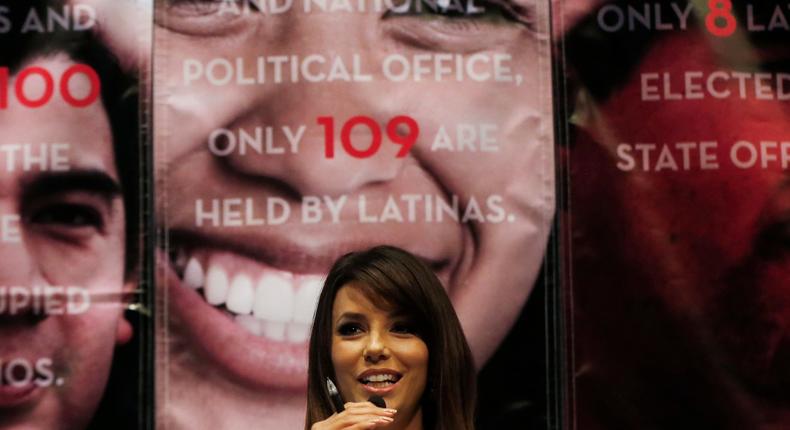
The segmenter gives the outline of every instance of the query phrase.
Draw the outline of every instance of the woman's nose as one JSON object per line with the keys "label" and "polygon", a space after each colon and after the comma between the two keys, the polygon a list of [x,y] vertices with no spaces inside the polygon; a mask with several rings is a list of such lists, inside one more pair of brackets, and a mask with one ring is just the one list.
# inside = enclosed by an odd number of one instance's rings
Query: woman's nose
{"label": "woman's nose", "polygon": [[387,346],[384,338],[380,335],[373,333],[368,338],[368,342],[364,351],[364,358],[366,362],[375,363],[388,359],[390,352]]}

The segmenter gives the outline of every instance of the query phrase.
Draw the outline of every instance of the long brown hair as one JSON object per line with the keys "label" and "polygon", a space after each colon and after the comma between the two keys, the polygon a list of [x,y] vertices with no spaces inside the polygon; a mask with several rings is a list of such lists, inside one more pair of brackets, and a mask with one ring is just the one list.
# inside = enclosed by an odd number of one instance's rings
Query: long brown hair
{"label": "long brown hair", "polygon": [[472,355],[452,305],[438,278],[426,264],[407,252],[391,246],[379,246],[369,250],[347,254],[337,260],[329,272],[319,299],[310,339],[309,356],[307,409],[305,429],[309,430],[313,424],[329,417],[334,412],[326,388],[326,378],[336,380],[331,358],[332,336],[332,311],[337,291],[353,281],[368,299],[378,307],[403,313],[416,324],[418,334],[428,347],[429,355],[428,379],[422,401],[423,424],[425,430],[473,430],[474,409],[476,392],[476,380]]}

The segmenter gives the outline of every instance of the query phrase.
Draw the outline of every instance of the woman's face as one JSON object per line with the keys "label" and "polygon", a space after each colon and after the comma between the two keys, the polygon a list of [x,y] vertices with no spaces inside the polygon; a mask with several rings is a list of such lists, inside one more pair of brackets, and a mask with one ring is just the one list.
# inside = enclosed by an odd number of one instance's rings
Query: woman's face
{"label": "woman's face", "polygon": [[[0,237],[0,317],[0,364],[2,372],[0,391],[0,428],[83,428],[91,418],[104,390],[116,342],[128,340],[130,329],[122,317],[125,237],[124,208],[113,154],[112,137],[107,117],[100,101],[79,109],[68,104],[57,94],[41,107],[28,108],[11,99],[7,108],[0,111],[0,150],[0,212],[2,233]],[[49,58],[34,59],[22,68],[40,67],[53,76],[56,83],[73,62],[63,54]],[[55,305],[47,310],[24,306],[37,293],[47,288]],[[25,93],[36,99],[44,90],[41,75],[32,75],[24,81]],[[90,91],[84,75],[78,74],[69,82],[74,96],[82,100]],[[62,292],[71,292],[73,300],[65,300]],[[18,76],[11,77],[11,89]]]}
{"label": "woman's face", "polygon": [[332,313],[332,343],[331,358],[340,392],[346,402],[366,402],[371,395],[378,395],[385,399],[387,407],[400,411],[395,417],[396,421],[405,424],[420,419],[420,401],[426,386],[429,358],[428,346],[417,334],[413,323],[406,318],[379,308],[369,301],[362,291],[352,283],[341,288],[336,295]]}
{"label": "woman's face", "polygon": [[[171,274],[167,286],[173,332],[168,385],[201,381],[203,390],[171,390],[168,409],[199,412],[203,399],[228,402],[224,419],[250,417],[278,428],[292,427],[302,420],[307,363],[307,333],[324,274],[339,255],[383,243],[401,247],[427,260],[446,286],[478,364],[483,365],[512,325],[530,292],[540,266],[554,208],[548,42],[529,22],[536,21],[533,2],[519,0],[513,13],[491,2],[472,2],[487,9],[484,15],[441,17],[429,13],[401,15],[379,11],[321,12],[315,2],[297,2],[285,13],[250,11],[239,15],[215,2],[174,1],[157,6],[157,53],[155,131],[157,149],[160,222],[169,228]],[[433,73],[404,82],[395,82],[383,74],[381,65],[397,54],[434,71],[433,60],[443,57],[439,69],[455,68],[457,58],[486,58],[467,68],[475,75],[490,72],[496,56],[509,71],[498,80],[473,81],[466,72],[459,82],[454,72],[437,81]],[[357,115],[370,116],[382,129],[383,143],[375,155],[362,159],[347,155],[340,142],[344,122]],[[401,114],[414,118],[421,132],[405,158],[395,156],[401,148],[386,135],[387,122]],[[333,117],[335,158],[326,157],[325,127],[318,123],[319,117]],[[339,77],[331,82],[293,81],[293,66],[309,74]],[[364,125],[349,134],[355,148],[364,148],[372,137]],[[461,216],[440,215],[440,202],[457,203]],[[281,422],[263,413],[270,407],[290,417]],[[340,60],[358,80],[342,80]],[[313,3],[313,11],[304,12],[303,3]],[[408,126],[396,130],[409,135]]]}

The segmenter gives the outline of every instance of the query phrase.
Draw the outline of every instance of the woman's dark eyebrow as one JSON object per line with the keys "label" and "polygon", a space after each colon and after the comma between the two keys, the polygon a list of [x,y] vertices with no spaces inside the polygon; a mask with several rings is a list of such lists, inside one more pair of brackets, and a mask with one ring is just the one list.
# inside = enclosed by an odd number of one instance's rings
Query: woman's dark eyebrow
{"label": "woman's dark eyebrow", "polygon": [[412,319],[412,315],[409,313],[403,310],[394,310],[396,311],[389,312],[388,317],[391,319]]}
{"label": "woman's dark eyebrow", "polygon": [[360,313],[348,312],[346,312],[342,314],[336,319],[336,323],[338,323],[345,319],[355,321],[363,320],[366,318],[364,314]]}
{"label": "woman's dark eyebrow", "polygon": [[119,183],[102,170],[89,169],[73,170],[61,172],[43,172],[37,175],[23,185],[22,202],[32,202],[40,198],[68,192],[78,191],[101,195],[108,203],[122,193]]}

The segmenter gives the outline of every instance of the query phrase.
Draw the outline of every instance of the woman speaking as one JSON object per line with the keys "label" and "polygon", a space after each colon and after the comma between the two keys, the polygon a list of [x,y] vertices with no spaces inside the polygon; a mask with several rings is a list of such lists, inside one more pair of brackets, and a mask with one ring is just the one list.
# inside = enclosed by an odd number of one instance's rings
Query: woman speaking
{"label": "woman speaking", "polygon": [[438,279],[428,267],[408,252],[389,246],[379,246],[366,251],[351,253],[340,258],[331,268],[320,296],[310,339],[306,430],[364,429],[433,430],[473,430],[475,394],[475,374],[472,356],[453,308]]}

